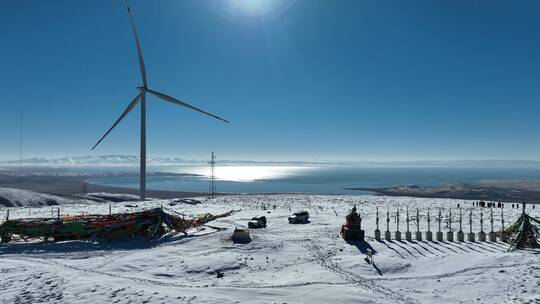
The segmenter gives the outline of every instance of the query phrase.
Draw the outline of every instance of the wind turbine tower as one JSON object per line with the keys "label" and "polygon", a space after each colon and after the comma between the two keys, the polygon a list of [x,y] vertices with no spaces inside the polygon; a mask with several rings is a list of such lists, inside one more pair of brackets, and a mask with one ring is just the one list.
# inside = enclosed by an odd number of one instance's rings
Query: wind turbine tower
{"label": "wind turbine tower", "polygon": [[141,106],[140,129],[140,200],[146,200],[146,105],[146,94],[149,93],[154,96],[167,102],[182,106],[209,116],[228,123],[228,121],[220,117],[203,110],[178,99],[148,88],[147,81],[147,76],[140,43],[137,33],[133,16],[130,8],[126,0],[125,2],[131,23],[131,26],[135,41],[142,81],[142,85],[138,86],[137,89],[139,92],[132,100],[124,111],[116,121],[93,147],[93,151],[101,142],[122,120],[126,116],[132,111],[139,102]]}

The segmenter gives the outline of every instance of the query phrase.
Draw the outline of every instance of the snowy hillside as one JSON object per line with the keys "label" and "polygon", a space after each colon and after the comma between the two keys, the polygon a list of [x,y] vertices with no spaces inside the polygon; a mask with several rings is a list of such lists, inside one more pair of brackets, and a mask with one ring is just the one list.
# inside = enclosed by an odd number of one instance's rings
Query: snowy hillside
{"label": "snowy hillside", "polygon": [[100,192],[93,193],[89,193],[85,195],[78,195],[62,196],[42,193],[28,190],[0,187],[0,207],[29,207],[48,206],[65,205],[99,203],[122,202],[137,200],[138,196],[127,194],[116,194]]}
{"label": "snowy hillside", "polygon": [[[364,196],[256,195],[202,199],[202,205],[169,205],[170,201],[132,202],[138,208],[130,208],[124,203],[113,204],[113,213],[160,206],[190,215],[209,212],[216,213],[241,208],[241,212],[210,224],[230,229],[218,232],[208,228],[188,235],[164,236],[160,241],[126,240],[107,243],[74,241],[58,243],[26,243],[22,241],[0,245],[0,272],[2,276],[0,303],[34,303],[40,301],[50,303],[341,303],[539,303],[540,276],[539,251],[506,252],[508,245],[500,243],[414,242],[377,242],[372,239],[375,226],[375,206],[381,209],[381,231],[386,229],[385,213],[388,207],[393,217],[398,206],[401,212],[400,231],[406,231],[404,207],[409,205],[413,214],[418,206],[421,212],[421,230],[426,231],[426,211],[429,206],[433,216],[440,207],[445,215],[448,208],[453,208],[452,228],[459,228],[455,204],[460,203],[467,215],[471,202],[446,199],[425,199]],[[359,207],[368,239],[368,245],[351,245],[343,241],[338,234],[345,216],[355,203]],[[251,231],[253,242],[244,245],[232,243],[229,238],[235,226],[245,226],[250,217],[264,215],[268,218],[268,228]],[[108,213],[108,205],[61,205],[62,214]],[[50,208],[12,208],[9,217],[50,216]],[[297,210],[308,210],[311,216],[311,223],[303,225],[289,225],[286,217]],[[516,219],[521,209],[512,209],[508,203],[504,210],[507,225]],[[365,262],[365,251],[371,246],[376,252],[375,258],[376,267]],[[474,208],[474,232],[479,230],[479,208]],[[484,230],[489,232],[489,209],[485,208]],[[495,209],[495,228],[499,229],[500,209]],[[468,216],[463,221],[464,230],[468,233]],[[537,207],[530,215],[540,217],[540,211]],[[447,231],[448,220],[446,215],[442,230]],[[437,231],[436,222],[433,217],[431,231]],[[392,218],[390,230],[395,231],[396,222]],[[416,223],[411,223],[411,230],[416,231]],[[0,219],[6,210],[0,208]]]}
{"label": "snowy hillside", "polygon": [[67,198],[60,196],[41,193],[36,192],[28,190],[17,189],[9,188],[4,188],[0,187],[0,207],[24,207],[47,206],[78,203],[83,202],[76,200]]}

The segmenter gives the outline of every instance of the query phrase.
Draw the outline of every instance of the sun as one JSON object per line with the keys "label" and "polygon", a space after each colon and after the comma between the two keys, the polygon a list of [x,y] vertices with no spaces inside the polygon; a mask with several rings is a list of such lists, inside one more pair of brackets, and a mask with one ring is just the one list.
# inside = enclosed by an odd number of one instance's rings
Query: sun
{"label": "sun", "polygon": [[272,10],[272,9],[276,4],[276,0],[229,0],[231,1],[230,5],[235,9],[242,11],[248,14],[263,14],[268,12]]}
{"label": "sun", "polygon": [[272,15],[277,13],[285,8],[293,2],[293,0],[225,0],[226,6],[225,8],[227,13],[233,15],[250,17],[265,16]]}

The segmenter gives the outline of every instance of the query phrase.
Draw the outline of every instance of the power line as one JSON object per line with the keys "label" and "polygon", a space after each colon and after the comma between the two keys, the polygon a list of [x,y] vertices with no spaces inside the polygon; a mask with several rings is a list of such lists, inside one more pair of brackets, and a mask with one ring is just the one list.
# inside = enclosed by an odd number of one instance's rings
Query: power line
{"label": "power line", "polygon": [[20,103],[20,128],[19,151],[19,166],[20,174],[22,177],[23,173],[23,158],[22,160],[23,154],[23,99],[21,96]]}

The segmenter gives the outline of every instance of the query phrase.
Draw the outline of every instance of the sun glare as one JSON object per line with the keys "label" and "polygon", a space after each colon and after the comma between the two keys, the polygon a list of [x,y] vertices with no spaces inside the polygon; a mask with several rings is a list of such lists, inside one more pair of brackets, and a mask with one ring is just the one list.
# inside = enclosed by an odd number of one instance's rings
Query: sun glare
{"label": "sun glare", "polygon": [[235,9],[243,11],[250,14],[258,14],[267,11],[271,10],[272,6],[275,4],[276,0],[231,0],[231,4]]}
{"label": "sun glare", "polygon": [[[218,180],[234,181],[241,182],[251,182],[259,180],[272,179],[294,175],[294,174],[309,168],[305,167],[283,166],[267,166],[233,165],[227,166],[217,166],[215,170],[215,175]],[[210,168],[202,168],[195,173],[210,177]]]}
{"label": "sun glare", "polygon": [[251,17],[264,16],[272,15],[287,7],[294,0],[228,0],[221,3],[225,3],[225,11],[231,15]]}

